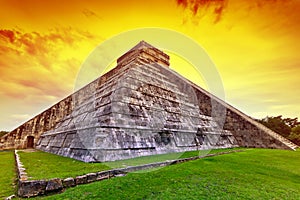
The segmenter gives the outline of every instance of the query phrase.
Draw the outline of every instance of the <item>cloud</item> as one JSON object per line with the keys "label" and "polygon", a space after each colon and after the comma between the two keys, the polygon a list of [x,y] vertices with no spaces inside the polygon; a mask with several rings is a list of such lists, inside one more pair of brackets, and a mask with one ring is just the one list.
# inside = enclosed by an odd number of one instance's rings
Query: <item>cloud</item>
{"label": "cloud", "polygon": [[13,43],[15,39],[15,32],[10,30],[0,30],[0,37],[2,37],[2,39],[6,39],[7,40],[11,43]]}
{"label": "cloud", "polygon": [[85,9],[81,12],[88,18],[95,17],[99,19],[101,19],[101,17],[96,14],[96,13],[91,10],[87,9]]}
{"label": "cloud", "polygon": [[[252,1],[244,0],[236,0],[238,1],[230,0],[232,1],[226,0],[177,0],[177,5],[181,7],[186,11],[191,12],[185,16],[183,21],[192,20],[194,24],[198,25],[198,24],[204,17],[209,15],[213,17],[213,23],[217,23],[221,21],[226,10],[231,7],[235,9],[230,11],[238,12],[237,13],[241,11],[247,13],[250,15],[254,15],[256,10],[262,10],[271,9],[274,13],[283,11],[285,6],[289,4],[286,4],[293,1],[291,0],[268,0],[264,1],[260,0],[250,0]],[[243,16],[236,16],[237,20],[242,20],[238,18]],[[279,9],[277,8],[282,7]]]}
{"label": "cloud", "polygon": [[198,19],[198,22],[202,18],[207,14],[212,14],[214,17],[214,23],[218,23],[221,19],[223,12],[226,7],[228,0],[177,0],[177,4],[180,6],[181,6],[186,10],[191,11],[193,19],[195,17],[199,18]]}
{"label": "cloud", "polygon": [[[78,70],[81,60],[86,56],[89,51],[81,46],[81,42],[92,39],[94,36],[86,32],[79,31],[69,28],[65,28],[61,29],[55,29],[46,34],[42,34],[35,32],[25,33],[15,30],[0,30],[0,71],[1,79],[10,82],[18,83],[26,87],[34,87],[42,85],[48,80],[55,79],[65,76],[65,74],[74,71],[73,74]],[[84,50],[87,53],[83,55],[79,54]],[[24,74],[16,73],[20,71]]]}
{"label": "cloud", "polygon": [[[95,35],[87,32],[68,27],[66,28],[56,28],[43,33],[35,32],[28,32],[13,29],[9,30],[0,29],[0,100],[1,104],[0,117],[0,124],[7,124],[11,127],[16,121],[20,123],[20,119],[16,120],[17,115],[11,115],[18,111],[24,116],[33,116],[73,92],[75,77],[83,61],[98,42]],[[22,103],[23,107],[18,108],[13,105],[16,103]],[[14,112],[5,108],[14,108]],[[11,116],[9,122],[6,116]]]}

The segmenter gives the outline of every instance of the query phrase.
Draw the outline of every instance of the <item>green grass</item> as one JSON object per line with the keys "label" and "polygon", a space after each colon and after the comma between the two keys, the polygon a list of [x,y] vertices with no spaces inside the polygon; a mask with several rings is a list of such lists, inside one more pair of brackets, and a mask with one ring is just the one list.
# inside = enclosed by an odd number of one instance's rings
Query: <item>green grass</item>
{"label": "green grass", "polygon": [[15,193],[15,191],[14,182],[16,178],[15,163],[14,159],[14,155],[13,151],[0,151],[0,172],[1,170],[0,179],[0,197],[1,199],[5,197],[7,197]]}
{"label": "green grass", "polygon": [[224,151],[229,151],[233,149],[219,149],[217,150],[197,151],[193,151],[182,153],[173,153],[157,155],[147,156],[117,161],[112,162],[98,163],[86,163],[65,157],[59,156],[52,154],[44,152],[38,151],[33,152],[19,151],[19,155],[22,162],[26,170],[28,176],[30,180],[42,179],[74,177],[79,175],[106,170],[114,168],[121,168],[129,166],[134,166],[168,160],[191,157],[195,156],[204,155],[208,153],[214,153]]}
{"label": "green grass", "polygon": [[60,178],[74,177],[92,172],[96,172],[110,169],[108,166],[101,163],[86,163],[76,160],[69,158],[56,155],[40,151],[32,152],[24,152],[20,151],[18,152],[20,159],[24,166],[26,170],[29,180]]}
{"label": "green grass", "polygon": [[129,159],[121,160],[111,162],[107,162],[103,163],[113,168],[120,168],[130,166],[136,166],[150,163],[161,162],[168,160],[173,160],[198,156],[221,152],[226,152],[234,150],[242,149],[244,148],[228,148],[226,149],[216,149],[210,150],[192,151],[175,153],[161,154],[157,155],[145,156]]}
{"label": "green grass", "polygon": [[300,151],[271,150],[263,149],[248,149],[243,152],[229,154],[206,158],[170,166],[164,167],[158,170],[147,173],[131,173],[124,177],[118,177],[111,179],[80,186],[68,189],[63,193],[51,196],[37,197],[40,199],[279,199],[300,199]]}

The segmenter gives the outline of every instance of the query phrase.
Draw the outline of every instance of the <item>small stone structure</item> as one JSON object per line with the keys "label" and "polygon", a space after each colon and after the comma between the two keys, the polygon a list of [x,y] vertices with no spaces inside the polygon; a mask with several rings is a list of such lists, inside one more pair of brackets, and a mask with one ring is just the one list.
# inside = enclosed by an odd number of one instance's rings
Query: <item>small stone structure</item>
{"label": "small stone structure", "polygon": [[[169,68],[169,56],[146,42],[142,41],[137,45],[117,60],[117,66],[110,71],[27,122],[1,138],[0,148],[36,148],[48,152],[77,159],[87,162],[97,162],[110,161],[148,155],[213,148],[244,147],[253,147],[291,149],[297,148],[297,146],[206,91],[181,76]],[[218,115],[212,113],[215,111],[224,113],[224,121],[220,120]]]}
{"label": "small stone structure", "polygon": [[[111,178],[120,176],[124,176],[128,173],[143,170],[177,164],[193,160],[209,157],[238,152],[244,151],[242,150],[233,150],[211,154],[204,155],[186,158],[153,163],[136,166],[131,166],[124,168],[113,169],[105,171],[96,172],[78,176],[74,178],[73,177],[65,178],[66,179],[55,178],[48,180],[27,180],[27,178],[19,178],[18,185],[18,193],[17,191],[18,196],[26,198],[42,195],[55,193],[60,192],[64,189],[76,186],[77,185],[86,184]],[[22,177],[21,170],[18,164],[21,161],[16,159],[18,172],[19,177]],[[15,152],[15,158],[19,157],[16,150]]]}

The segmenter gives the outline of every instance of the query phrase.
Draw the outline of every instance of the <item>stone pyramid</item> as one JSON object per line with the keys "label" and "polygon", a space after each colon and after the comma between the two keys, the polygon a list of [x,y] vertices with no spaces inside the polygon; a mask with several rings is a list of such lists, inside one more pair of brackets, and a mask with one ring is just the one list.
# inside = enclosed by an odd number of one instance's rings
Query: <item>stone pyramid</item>
{"label": "stone pyramid", "polygon": [[[19,127],[1,139],[1,148],[26,148],[31,146],[44,151],[73,158],[87,162],[100,162],[124,159],[148,155],[204,149],[236,147],[254,147],[288,149],[295,149],[297,146],[211,94],[178,74],[169,68],[169,56],[146,42],[142,41],[118,59],[116,67],[81,89]],[[224,113],[223,122],[218,116],[212,114],[213,109]]]}

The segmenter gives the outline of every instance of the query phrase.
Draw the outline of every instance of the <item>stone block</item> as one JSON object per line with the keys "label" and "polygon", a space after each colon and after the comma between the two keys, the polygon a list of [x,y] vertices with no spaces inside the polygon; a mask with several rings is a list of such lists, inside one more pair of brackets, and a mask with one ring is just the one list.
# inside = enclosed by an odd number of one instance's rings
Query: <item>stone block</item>
{"label": "stone block", "polygon": [[115,170],[111,170],[111,174],[114,176],[117,176],[124,175],[127,173],[123,170],[125,169],[113,169]]}
{"label": "stone block", "polygon": [[64,188],[72,187],[76,185],[75,182],[74,178],[67,178],[63,180],[62,183]]}
{"label": "stone block", "polygon": [[95,173],[88,173],[90,174],[86,174],[87,178],[87,183],[93,182],[96,181],[97,177],[97,174]]}
{"label": "stone block", "polygon": [[23,197],[27,197],[25,198],[37,196],[45,193],[46,188],[47,184],[47,181],[43,180],[35,180],[31,181],[19,181],[18,186],[18,196]]}
{"label": "stone block", "polygon": [[87,176],[85,175],[81,175],[83,176],[77,176],[75,179],[76,186],[77,185],[82,184],[86,184],[87,182]]}
{"label": "stone block", "polygon": [[6,200],[10,200],[16,197],[15,195],[11,195],[8,197],[4,199]]}
{"label": "stone block", "polygon": [[60,191],[63,187],[61,179],[57,178],[56,178],[49,180],[46,187],[46,192]]}
{"label": "stone block", "polygon": [[96,180],[101,180],[108,179],[110,176],[110,171],[106,171],[102,172],[98,172],[97,175]]}

